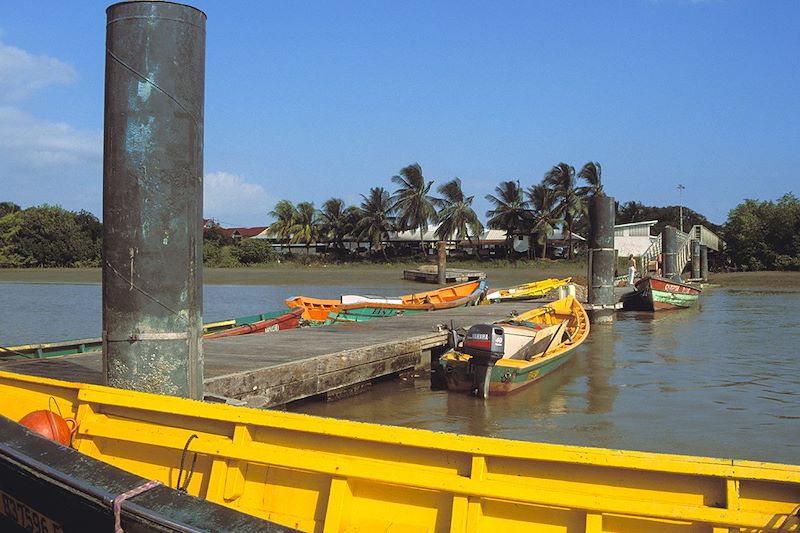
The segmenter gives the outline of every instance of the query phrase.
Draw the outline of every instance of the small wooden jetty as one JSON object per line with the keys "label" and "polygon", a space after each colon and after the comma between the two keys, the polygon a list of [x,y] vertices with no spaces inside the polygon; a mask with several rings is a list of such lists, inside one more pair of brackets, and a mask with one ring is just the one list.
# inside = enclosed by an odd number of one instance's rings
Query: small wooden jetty
{"label": "small wooden jetty", "polygon": [[[407,269],[403,271],[403,278],[406,280],[430,283],[439,283],[437,265],[423,265],[416,269]],[[473,270],[446,268],[446,283],[460,283],[464,282],[482,280],[486,278],[486,274],[484,272]]]}
{"label": "small wooden jetty", "polygon": [[[468,327],[476,323],[493,322],[535,307],[540,303],[524,302],[486,305],[416,314],[357,323],[341,323],[328,326],[283,331],[279,333],[256,334],[208,340],[203,343],[204,358],[205,390],[210,396],[242,401],[253,407],[272,407],[319,395],[337,396],[343,389],[360,385],[373,379],[429,364],[431,355],[436,359],[446,345],[447,333],[443,326]],[[103,382],[102,355],[98,352],[63,357],[11,362],[2,365],[3,370],[66,380],[99,384]]]}

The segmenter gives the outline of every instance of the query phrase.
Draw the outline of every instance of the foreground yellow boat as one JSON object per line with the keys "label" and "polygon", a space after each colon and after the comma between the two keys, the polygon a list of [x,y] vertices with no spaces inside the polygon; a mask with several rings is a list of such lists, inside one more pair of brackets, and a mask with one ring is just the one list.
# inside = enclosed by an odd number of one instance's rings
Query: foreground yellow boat
{"label": "foreground yellow boat", "polygon": [[527,283],[504,289],[500,289],[487,294],[486,300],[490,302],[496,302],[522,300],[528,300],[542,297],[555,288],[570,283],[572,278],[567,278],[562,279],[550,278],[534,282]]}
{"label": "foreground yellow boat", "polygon": [[326,532],[419,531],[487,532],[536,531],[602,532],[660,532],[799,531],[797,514],[800,503],[800,466],[531,443],[442,433],[320,418],[306,415],[243,408],[0,372],[0,413],[14,420],[56,402],[65,417],[74,417],[78,423],[72,446],[81,452],[134,473],[175,487],[180,476],[188,478],[188,493],[304,531]]}

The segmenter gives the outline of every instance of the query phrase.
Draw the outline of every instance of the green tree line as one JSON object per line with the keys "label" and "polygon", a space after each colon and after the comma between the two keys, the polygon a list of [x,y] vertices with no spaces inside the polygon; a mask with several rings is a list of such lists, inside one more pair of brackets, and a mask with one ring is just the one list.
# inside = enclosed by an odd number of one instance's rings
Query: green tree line
{"label": "green tree line", "polygon": [[87,211],[72,212],[58,206],[44,205],[22,209],[18,205],[11,202],[0,202],[0,267],[54,267],[99,266],[102,252],[102,225],[95,215]]}
{"label": "green tree line", "polygon": [[[437,224],[436,237],[442,240],[473,240],[485,230],[472,206],[474,197],[466,194],[458,177],[449,180],[434,189],[434,181],[426,179],[419,163],[403,167],[390,181],[397,186],[392,193],[383,187],[372,187],[357,206],[348,206],[340,198],[330,198],[318,209],[310,202],[279,201],[269,213],[273,221],[269,231],[280,244],[302,244],[306,250],[319,243],[326,245],[329,255],[339,258],[347,257],[345,241],[366,242],[377,257],[388,259],[385,245],[392,231],[419,231],[420,240],[431,224]],[[658,219],[654,233],[659,233],[666,224],[687,229],[696,224],[704,225],[722,236],[727,245],[722,258],[730,268],[748,270],[800,270],[800,199],[789,193],[775,201],[746,200],[730,211],[727,222],[721,227],[711,223],[702,215],[688,208],[679,206],[655,207],[631,201],[617,205],[617,224]],[[546,172],[540,182],[524,186],[517,180],[501,181],[486,198],[492,207],[486,212],[487,227],[505,231],[508,251],[515,236],[526,236],[539,247],[538,257],[546,256],[546,241],[560,226],[579,234],[588,231],[587,200],[592,195],[602,192],[600,163],[589,162],[578,173],[570,164],[559,163]],[[74,212],[46,204],[25,209],[11,202],[0,202],[0,267],[47,267],[100,266],[102,250],[102,226],[97,217],[86,211]],[[216,226],[204,232],[204,262],[209,266],[231,267],[274,262],[279,258],[268,241],[247,238],[236,244]]]}
{"label": "green tree line", "polygon": [[800,270],[800,200],[789,192],[776,201],[762,201],[747,199],[730,212],[725,228],[725,237],[727,245],[727,257],[733,267],[746,270]]}

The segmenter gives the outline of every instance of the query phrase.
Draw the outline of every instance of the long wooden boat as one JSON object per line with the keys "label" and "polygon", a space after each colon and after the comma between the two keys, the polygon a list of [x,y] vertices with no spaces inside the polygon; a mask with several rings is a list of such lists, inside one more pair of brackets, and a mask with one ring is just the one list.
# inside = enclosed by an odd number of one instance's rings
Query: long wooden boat
{"label": "long wooden boat", "polygon": [[493,291],[486,295],[486,300],[490,302],[495,302],[524,300],[528,300],[542,297],[553,289],[571,282],[572,277],[562,279],[550,278],[538,281],[523,284],[513,287]]}
{"label": "long wooden boat", "polygon": [[74,417],[78,426],[71,445],[79,452],[132,473],[174,487],[182,475],[188,494],[307,532],[404,531],[458,532],[603,531],[653,533],[711,531],[797,531],[800,500],[800,466],[523,442],[337,420],[278,411],[258,410],[0,372],[0,414],[16,420],[55,401],[65,416]]}
{"label": "long wooden boat", "polygon": [[410,298],[401,298],[402,302],[366,300],[348,304],[343,304],[338,310],[328,315],[327,323],[343,322],[356,322],[370,320],[376,318],[431,311],[476,305],[480,302],[485,292],[485,281],[473,282],[474,288],[470,293],[464,294],[469,287],[465,287],[466,284],[443,288],[438,290],[434,298],[428,296],[420,298],[418,294]]}
{"label": "long wooden boat", "polygon": [[440,364],[443,370],[448,390],[469,391],[483,398],[490,396],[506,394],[530,385],[559,368],[569,360],[574,349],[584,341],[589,332],[589,319],[583,307],[572,295],[522,314],[510,320],[472,326],[466,333],[464,339],[440,358]]}
{"label": "long wooden boat", "polygon": [[[274,331],[298,328],[301,312],[284,310],[276,312],[245,316],[233,319],[204,324],[204,339],[253,333]],[[102,350],[102,338],[89,338],[85,339],[54,342],[29,344],[4,347],[0,345],[0,362],[7,360],[53,357],[98,351]]]}
{"label": "long wooden boat", "polygon": [[[220,532],[287,531],[287,528],[190,495],[161,483],[155,485],[148,480],[42,437],[4,416],[0,416],[0,532],[20,531],[57,533],[89,531],[113,531],[116,518],[124,531],[201,532]],[[132,488],[141,492],[124,497]],[[114,502],[118,503],[118,512],[114,513]]]}
{"label": "long wooden boat", "polygon": [[266,332],[271,332],[289,329],[296,329],[299,325],[302,313],[301,309],[296,309],[288,312],[278,312],[267,314],[258,315],[259,320],[238,322],[228,327],[224,327],[218,331],[208,329],[202,338],[209,339]]}
{"label": "long wooden boat", "polygon": [[364,304],[377,307],[386,305],[389,310],[398,305],[395,309],[417,310],[421,311],[441,308],[456,307],[464,304],[450,302],[459,301],[466,297],[480,298],[485,285],[483,279],[444,287],[435,290],[395,297],[387,299],[380,297],[364,297],[366,301],[351,304],[343,303],[341,299],[321,299],[302,296],[297,296],[286,300],[286,304],[291,308],[303,308],[303,319],[319,322],[325,322],[332,313],[337,313],[345,306],[357,306]]}
{"label": "long wooden boat", "polygon": [[623,305],[624,309],[654,311],[687,308],[693,306],[698,300],[702,290],[697,286],[657,276],[647,276],[635,282],[635,291],[626,295],[623,299]]}

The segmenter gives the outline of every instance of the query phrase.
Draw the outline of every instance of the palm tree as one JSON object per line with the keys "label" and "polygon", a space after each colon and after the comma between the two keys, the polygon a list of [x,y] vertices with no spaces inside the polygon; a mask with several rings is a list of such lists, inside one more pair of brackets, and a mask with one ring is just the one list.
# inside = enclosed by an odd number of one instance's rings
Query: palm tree
{"label": "palm tree", "polygon": [[372,187],[368,196],[361,195],[363,200],[360,206],[360,217],[354,231],[360,241],[369,241],[371,248],[381,248],[385,260],[388,260],[383,243],[389,239],[389,232],[394,230],[394,221],[392,203],[389,193],[382,187]]}
{"label": "palm tree", "polygon": [[351,233],[353,229],[351,213],[351,208],[346,208],[343,200],[338,198],[330,198],[324,202],[321,210],[319,214],[320,228],[320,234],[333,243],[334,249],[340,252],[344,249],[344,238]]}
{"label": "palm tree", "polygon": [[297,214],[295,207],[290,201],[283,199],[276,203],[273,210],[268,213],[275,221],[269,226],[268,233],[275,236],[281,244],[281,246],[288,242],[291,237],[291,229],[294,224]]}
{"label": "palm tree", "polygon": [[642,203],[635,201],[631,201],[624,203],[619,207],[618,214],[619,218],[618,219],[619,223],[627,223],[639,221],[644,218],[644,211],[645,207]]}
{"label": "palm tree", "polygon": [[510,251],[510,242],[513,234],[526,234],[530,221],[527,202],[523,199],[523,191],[518,181],[505,181],[495,188],[495,195],[488,194],[485,198],[495,206],[486,213],[487,219],[487,224],[490,228],[506,230],[506,248]]}
{"label": "palm tree", "polygon": [[21,211],[20,206],[12,202],[5,201],[0,203],[0,218],[8,214],[12,214]]}
{"label": "palm tree", "polygon": [[555,231],[556,226],[563,224],[563,220],[558,218],[556,200],[554,192],[542,183],[531,187],[526,192],[531,210],[532,220],[531,232],[538,236],[537,241],[542,247],[541,258],[546,257],[547,245],[547,240]]}
{"label": "palm tree", "polygon": [[392,181],[400,186],[395,192],[393,196],[394,203],[393,208],[398,213],[397,224],[400,231],[419,229],[420,235],[420,251],[424,256],[424,232],[428,227],[428,222],[437,222],[437,214],[433,204],[433,198],[429,194],[433,181],[426,182],[419,164],[415,163],[401,169],[399,174],[392,177]]}
{"label": "palm tree", "polygon": [[459,241],[465,237],[472,243],[470,234],[479,236],[483,231],[483,227],[472,207],[474,196],[465,197],[461,185],[461,181],[458,177],[440,186],[437,190],[443,197],[433,199],[433,204],[440,209],[438,216],[440,224],[435,233],[440,240],[448,240],[454,238]]}
{"label": "palm tree", "polygon": [[296,208],[296,217],[293,224],[290,229],[291,237],[290,242],[294,244],[304,244],[306,249],[306,255],[309,255],[310,245],[318,240],[320,232],[320,225],[318,221],[317,212],[312,202],[300,202]]}
{"label": "palm tree", "polygon": [[602,170],[599,162],[588,162],[583,166],[578,174],[578,177],[584,179],[589,185],[589,187],[585,188],[587,194],[595,195],[603,193],[603,186],[601,180]]}
{"label": "palm tree", "polygon": [[552,188],[559,203],[557,209],[558,216],[564,219],[568,235],[568,258],[572,259],[573,254],[572,237],[573,225],[576,219],[586,212],[586,206],[583,202],[583,195],[584,191],[576,186],[575,169],[570,165],[562,162],[548,170],[544,177],[543,182],[548,187]]}

